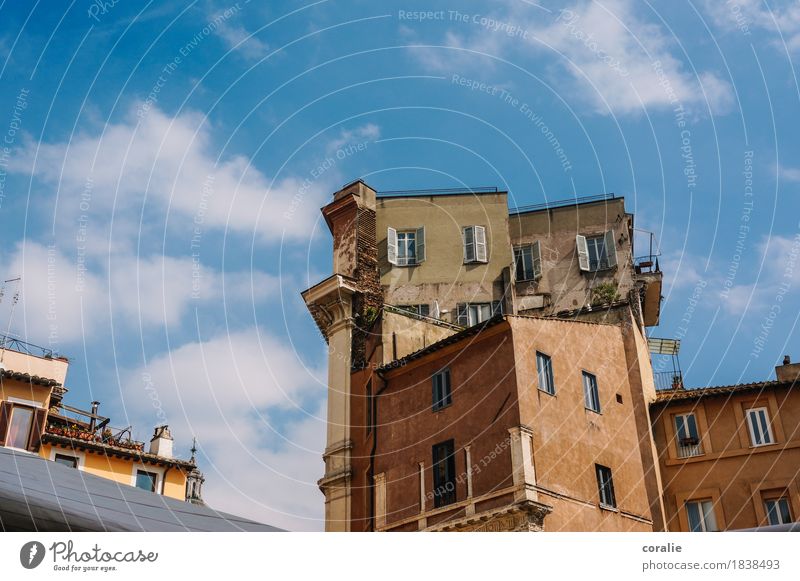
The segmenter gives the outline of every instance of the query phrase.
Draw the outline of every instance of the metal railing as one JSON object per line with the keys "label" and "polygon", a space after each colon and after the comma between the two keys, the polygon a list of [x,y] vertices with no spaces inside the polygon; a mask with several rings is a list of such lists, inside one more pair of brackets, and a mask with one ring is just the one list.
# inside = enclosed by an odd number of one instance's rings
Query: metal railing
{"label": "metal railing", "polygon": [[446,188],[419,189],[413,190],[391,190],[377,191],[377,198],[386,197],[406,196],[411,197],[417,196],[440,195],[469,194],[490,193],[500,193],[496,185],[491,187],[484,187]]}
{"label": "metal railing", "polygon": [[680,389],[684,388],[682,374],[680,371],[666,371],[664,372],[654,372],[654,379],[656,390],[665,390]]}
{"label": "metal railing", "polygon": [[699,442],[695,444],[680,442],[679,440],[677,448],[679,458],[687,458],[697,456],[699,456],[703,454],[702,446]]}
{"label": "metal railing", "polygon": [[57,355],[53,350],[23,341],[15,337],[3,334],[0,334],[0,349],[7,349],[30,355],[47,358],[52,358]]}
{"label": "metal railing", "polygon": [[509,209],[509,214],[516,214],[534,211],[568,206],[599,201],[607,201],[617,199],[614,193],[609,193],[605,194],[590,195],[559,200],[530,205],[513,207]]}

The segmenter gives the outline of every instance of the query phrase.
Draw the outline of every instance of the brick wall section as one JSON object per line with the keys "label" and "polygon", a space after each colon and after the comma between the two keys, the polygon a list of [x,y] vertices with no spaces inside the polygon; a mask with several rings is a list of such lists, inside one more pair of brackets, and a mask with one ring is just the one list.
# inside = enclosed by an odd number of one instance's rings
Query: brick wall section
{"label": "brick wall section", "polygon": [[352,369],[362,369],[366,364],[366,340],[373,324],[383,305],[383,297],[378,269],[377,245],[376,240],[376,211],[366,207],[360,207],[357,211],[355,227],[356,231],[356,266],[354,277],[357,281],[360,292],[354,297],[353,308],[353,314],[355,321],[352,343]]}

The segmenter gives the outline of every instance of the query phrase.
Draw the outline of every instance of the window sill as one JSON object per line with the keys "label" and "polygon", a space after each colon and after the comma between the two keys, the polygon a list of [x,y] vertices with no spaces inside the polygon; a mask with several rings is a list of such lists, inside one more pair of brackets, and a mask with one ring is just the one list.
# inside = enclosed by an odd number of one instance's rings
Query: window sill
{"label": "window sill", "polygon": [[488,260],[483,261],[479,260],[466,261],[466,260],[462,263],[465,265],[485,264],[488,264]]}
{"label": "window sill", "polygon": [[556,393],[555,392],[551,392],[541,388],[538,388],[538,391],[546,394],[553,397],[556,397]]}
{"label": "window sill", "polygon": [[601,411],[599,410],[595,410],[591,408],[585,407],[585,411],[588,411],[598,415],[602,415]]}
{"label": "window sill", "polygon": [[599,503],[598,506],[600,510],[614,513],[618,513],[621,511],[616,507],[615,507],[601,503]]}
{"label": "window sill", "polygon": [[756,444],[752,444],[748,447],[751,449],[768,447],[769,446],[773,446],[779,443],[777,442],[766,442],[768,443]]}
{"label": "window sill", "polygon": [[440,412],[452,406],[452,403],[448,403],[448,404],[432,408],[432,412],[435,413]]}

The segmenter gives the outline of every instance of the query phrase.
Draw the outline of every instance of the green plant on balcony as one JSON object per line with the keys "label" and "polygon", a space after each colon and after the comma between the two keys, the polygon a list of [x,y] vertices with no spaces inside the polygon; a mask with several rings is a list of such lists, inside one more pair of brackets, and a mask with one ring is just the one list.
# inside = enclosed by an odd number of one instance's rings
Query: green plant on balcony
{"label": "green plant on balcony", "polygon": [[592,306],[606,305],[617,301],[619,297],[617,284],[612,282],[605,282],[607,283],[602,283],[591,289],[591,302]]}

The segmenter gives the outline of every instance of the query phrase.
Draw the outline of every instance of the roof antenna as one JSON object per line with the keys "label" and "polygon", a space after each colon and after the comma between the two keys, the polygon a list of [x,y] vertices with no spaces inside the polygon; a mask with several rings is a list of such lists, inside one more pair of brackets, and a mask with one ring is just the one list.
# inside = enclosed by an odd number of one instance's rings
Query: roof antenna
{"label": "roof antenna", "polygon": [[20,293],[20,288],[21,277],[14,278],[5,280],[0,288],[0,302],[1,304],[6,291],[6,285],[9,283],[15,283],[15,290],[12,296],[9,317],[6,334],[2,337],[2,341],[0,343],[0,371],[5,369],[3,362],[7,344],[13,320],[14,311],[16,306],[19,301]]}

